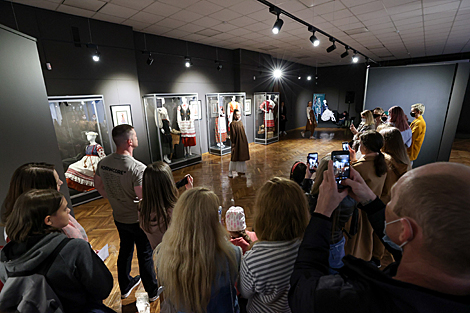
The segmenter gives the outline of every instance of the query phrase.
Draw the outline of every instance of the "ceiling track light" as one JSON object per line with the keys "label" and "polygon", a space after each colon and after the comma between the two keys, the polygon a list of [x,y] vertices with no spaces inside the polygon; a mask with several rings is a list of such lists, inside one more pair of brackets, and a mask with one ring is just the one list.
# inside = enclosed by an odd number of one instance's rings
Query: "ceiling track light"
{"label": "ceiling track light", "polygon": [[185,57],[185,67],[189,68],[190,67],[194,64],[191,62],[191,58],[189,57]]}
{"label": "ceiling track light", "polygon": [[341,58],[344,58],[348,56],[349,54],[349,50],[348,52],[349,48],[347,45],[345,48],[345,53],[344,51],[341,55]]}
{"label": "ceiling track light", "polygon": [[282,77],[282,70],[280,69],[276,69],[273,71],[273,75],[275,79],[278,79]]}
{"label": "ceiling track light", "polygon": [[356,51],[354,51],[354,54],[352,58],[352,62],[354,63],[358,63],[359,59],[359,58]]}
{"label": "ceiling track light", "polygon": [[277,18],[275,23],[273,26],[272,30],[273,34],[278,34],[280,31],[282,27],[284,22],[283,21],[280,17],[281,12],[280,9],[274,7],[270,7],[269,10],[270,13],[276,14]]}
{"label": "ceiling track light", "polygon": [[335,41],[337,41],[333,38],[331,36],[329,40],[332,42],[332,45],[325,50],[329,53],[330,53],[336,49],[336,46]]}
{"label": "ceiling track light", "polygon": [[313,46],[315,46],[315,47],[319,45],[320,43],[320,42],[316,36],[315,37],[315,33],[316,29],[311,26],[309,26],[308,29],[308,31],[312,32],[312,36],[309,39]]}
{"label": "ceiling track light", "polygon": [[313,78],[310,76],[311,75],[307,76],[307,80],[309,81]]}
{"label": "ceiling track light", "polygon": [[99,53],[98,48],[96,48],[96,50],[92,57],[93,61],[97,62],[100,61],[100,51]]}
{"label": "ceiling track light", "polygon": [[148,57],[147,61],[146,61],[149,66],[152,65],[152,64],[154,61],[153,57],[152,57],[151,53],[149,53],[149,57]]}
{"label": "ceiling track light", "polygon": [[223,67],[221,63],[219,63],[221,62],[216,60],[215,63],[219,64],[217,66],[217,70],[220,71],[221,71]]}

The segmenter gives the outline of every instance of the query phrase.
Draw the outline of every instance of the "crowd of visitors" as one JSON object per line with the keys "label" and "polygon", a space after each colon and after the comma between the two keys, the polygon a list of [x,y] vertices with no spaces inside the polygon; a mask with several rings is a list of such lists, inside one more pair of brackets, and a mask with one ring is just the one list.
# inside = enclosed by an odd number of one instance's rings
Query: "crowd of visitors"
{"label": "crowd of visitors", "polygon": [[[470,167],[451,163],[432,163],[412,170],[412,161],[417,158],[425,136],[424,105],[414,104],[410,113],[415,119],[409,127],[403,108],[394,105],[386,114],[381,108],[362,112],[359,127],[350,126],[353,138],[349,145],[350,177],[337,184],[330,154],[325,155],[313,169],[300,162],[295,162],[290,171],[290,179],[275,177],[267,181],[256,193],[253,230],[247,230],[244,208],[234,206],[228,209],[222,223],[220,200],[211,189],[200,187],[193,188],[193,178],[189,174],[176,183],[170,168],[165,162],[156,162],[147,166],[133,158],[133,150],[139,146],[136,132],[131,125],[119,125],[111,131],[117,151],[103,158],[97,166],[95,185],[100,194],[110,202],[120,242],[117,264],[119,289],[124,300],[142,280],[150,301],[157,300],[160,286],[164,286],[161,312],[227,312],[335,312],[341,310],[357,312],[470,312],[470,245],[466,239],[469,234],[470,208],[466,199],[470,189]],[[114,312],[103,304],[113,288],[113,276],[89,244],[85,230],[70,214],[67,201],[59,191],[62,182],[53,166],[45,163],[27,163],[13,173],[7,196],[2,205],[1,217],[8,243],[0,252],[0,279],[5,285],[0,295],[0,312],[31,312],[26,309],[33,297],[38,303],[40,313],[59,308],[64,312]],[[134,246],[136,245],[140,276],[130,277]],[[316,122],[308,105],[306,131],[313,133]],[[39,289],[19,278],[25,276],[42,285]],[[186,189],[179,197],[178,188]]]}

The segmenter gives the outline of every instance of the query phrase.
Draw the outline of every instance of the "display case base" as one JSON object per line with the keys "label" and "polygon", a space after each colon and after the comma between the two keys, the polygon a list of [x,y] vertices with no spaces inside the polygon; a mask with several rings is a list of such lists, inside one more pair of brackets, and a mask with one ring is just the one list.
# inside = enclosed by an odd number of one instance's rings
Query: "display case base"
{"label": "display case base", "polygon": [[102,198],[102,197],[96,189],[86,192],[73,194],[72,189],[68,189],[71,191],[71,196],[72,206],[77,206],[97,199]]}
{"label": "display case base", "polygon": [[171,164],[168,164],[172,170],[176,170],[181,168],[197,164],[202,162],[202,156],[197,154],[194,154],[184,159],[179,159],[175,163],[174,159]]}
{"label": "display case base", "polygon": [[214,146],[210,147],[209,152],[212,154],[222,156],[231,153],[231,147],[226,145],[226,146],[222,148],[217,146]]}
{"label": "display case base", "polygon": [[259,144],[268,145],[279,141],[279,137],[278,136],[267,139],[263,139],[255,138],[255,143]]}

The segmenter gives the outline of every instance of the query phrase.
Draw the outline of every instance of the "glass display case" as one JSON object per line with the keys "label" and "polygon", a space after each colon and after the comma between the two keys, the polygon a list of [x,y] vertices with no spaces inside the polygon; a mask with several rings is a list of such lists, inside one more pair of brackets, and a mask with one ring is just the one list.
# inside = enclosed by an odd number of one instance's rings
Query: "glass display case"
{"label": "glass display case", "polygon": [[143,100],[145,120],[148,136],[150,155],[152,162],[161,161],[167,162],[173,170],[188,166],[202,162],[201,151],[201,137],[200,132],[201,106],[197,93],[166,94],[152,94],[144,95]]}
{"label": "glass display case", "polygon": [[236,108],[240,111],[242,123],[246,126],[245,119],[245,104],[246,94],[243,92],[238,92],[236,93],[214,93],[206,94],[206,111],[208,130],[207,139],[208,137],[208,142],[209,152],[216,155],[223,155],[231,153],[230,130],[230,124],[233,119],[233,113]]}
{"label": "glass display case", "polygon": [[106,118],[104,100],[103,96],[99,95],[94,95],[90,96],[75,96],[49,97],[49,106],[61,156],[67,184],[73,205],[77,205],[100,197],[99,193],[95,190],[93,180],[97,164],[103,157],[113,152],[110,135]]}
{"label": "glass display case", "polygon": [[280,96],[278,92],[258,92],[254,94],[254,111],[255,119],[254,123],[255,127],[254,132],[255,143],[263,144],[267,145],[279,141],[279,100]]}

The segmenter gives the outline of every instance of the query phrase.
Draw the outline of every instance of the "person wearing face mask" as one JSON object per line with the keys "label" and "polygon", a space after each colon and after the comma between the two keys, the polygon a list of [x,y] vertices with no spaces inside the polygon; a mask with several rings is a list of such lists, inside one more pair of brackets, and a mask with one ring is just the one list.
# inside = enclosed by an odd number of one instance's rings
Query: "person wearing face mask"
{"label": "person wearing face mask", "polygon": [[384,113],[384,110],[380,107],[375,107],[373,111],[373,117],[375,121],[376,128],[380,125],[385,122],[384,120],[383,122],[381,118]]}
{"label": "person wearing face mask", "polygon": [[[468,201],[470,166],[452,163],[438,163],[428,164],[408,172],[401,177],[393,188],[391,200],[386,206],[367,185],[358,172],[351,168],[351,178],[342,182],[348,188],[338,192],[331,162],[320,189],[318,202],[299,249],[290,282],[289,303],[292,312],[334,312],[346,309],[353,312],[470,312],[470,243],[467,239],[470,234],[470,205]],[[359,259],[349,256],[343,258],[344,265],[339,271],[341,275],[328,275],[328,241],[331,235],[332,223],[331,216],[338,205],[347,194],[360,203],[359,207],[367,216],[376,233],[382,240],[385,246],[393,255],[396,261],[382,271]]]}
{"label": "person wearing face mask", "polygon": [[426,122],[422,116],[425,110],[425,106],[421,103],[416,103],[411,106],[411,110],[410,114],[414,119],[410,126],[412,133],[412,142],[410,147],[409,147],[407,152],[411,162],[417,159],[418,156],[425,137],[426,129]]}
{"label": "person wearing face mask", "polygon": [[351,123],[350,129],[353,135],[354,135],[353,140],[358,140],[360,135],[364,132],[370,130],[375,130],[375,123],[372,112],[368,110],[366,110],[361,113],[361,122],[356,130],[356,127],[352,124]]}

